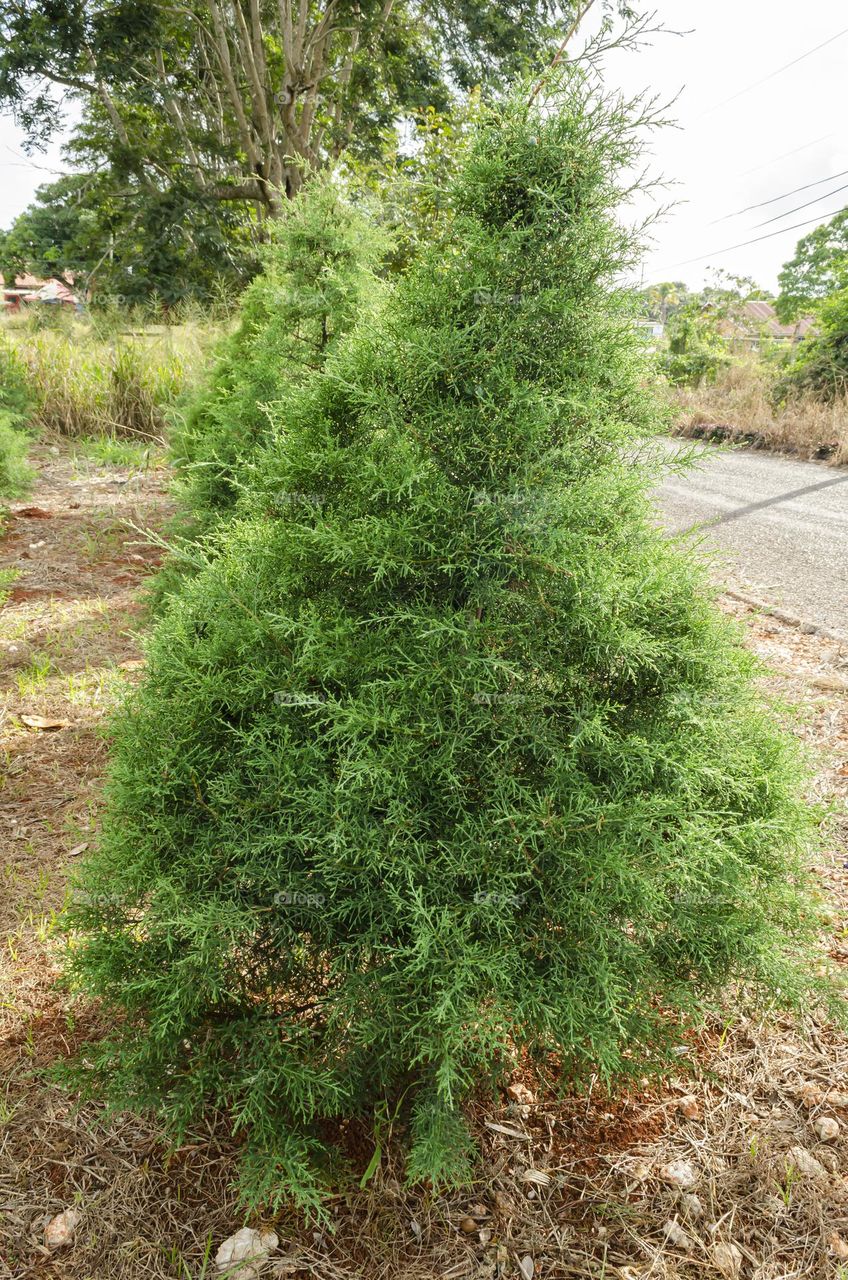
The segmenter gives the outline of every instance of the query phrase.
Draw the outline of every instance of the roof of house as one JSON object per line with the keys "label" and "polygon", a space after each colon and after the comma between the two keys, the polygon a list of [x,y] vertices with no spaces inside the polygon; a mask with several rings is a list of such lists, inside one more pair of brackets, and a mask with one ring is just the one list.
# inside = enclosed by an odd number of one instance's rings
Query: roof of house
{"label": "roof of house", "polygon": [[6,281],[2,274],[0,274],[0,287],[11,289],[25,289],[30,290],[40,288],[46,281],[26,273]]}
{"label": "roof of house", "polygon": [[793,339],[805,337],[814,322],[810,316],[801,317],[796,323],[786,325],[781,323],[772,304],[763,300],[750,300],[744,303],[742,311],[743,317],[737,324],[738,329],[745,328],[745,320],[750,319],[752,324],[765,331],[768,336],[779,339]]}

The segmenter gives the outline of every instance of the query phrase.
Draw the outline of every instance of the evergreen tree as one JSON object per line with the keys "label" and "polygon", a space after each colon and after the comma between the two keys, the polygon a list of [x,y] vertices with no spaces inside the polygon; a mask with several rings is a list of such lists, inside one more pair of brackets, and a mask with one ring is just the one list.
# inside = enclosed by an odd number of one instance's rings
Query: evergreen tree
{"label": "evergreen tree", "polygon": [[386,249],[386,236],[350,205],[330,176],[313,178],[296,202],[288,203],[280,222],[272,225],[263,270],[244,293],[238,330],[225,341],[210,380],[189,407],[183,426],[175,431],[172,448],[180,477],[179,496],[197,534],[206,531],[235,506],[243,481],[269,433],[272,411],[293,407],[299,391],[324,364],[340,338],[366,308],[373,304],[378,287],[374,271]]}
{"label": "evergreen tree", "polygon": [[789,750],[760,707],[740,642],[714,610],[698,569],[654,528],[637,446],[656,423],[628,300],[614,286],[637,249],[615,216],[642,135],[629,107],[597,95],[572,71],[544,103],[519,99],[483,119],[450,190],[450,227],[395,288],[378,316],[351,332],[309,387],[280,447],[266,449],[251,506],[229,525],[223,549],[174,602],[150,643],[148,676],[115,720],[109,800],[98,850],[85,864],[74,913],[73,979],[115,1013],[115,1033],[86,1051],[85,1083],[101,1083],[119,1104],[156,1104],[179,1130],[209,1106],[225,1108],[244,1137],[248,1196],[315,1204],[329,1118],[368,1112],[390,1098],[409,1124],[408,1178],[455,1182],[468,1174],[473,1147],[461,1105],[476,1084],[502,1080],[520,1053],[534,1053],[566,1081],[655,1066],[732,979],[789,1002],[809,990],[802,959],[815,927],[802,870],[809,827]]}

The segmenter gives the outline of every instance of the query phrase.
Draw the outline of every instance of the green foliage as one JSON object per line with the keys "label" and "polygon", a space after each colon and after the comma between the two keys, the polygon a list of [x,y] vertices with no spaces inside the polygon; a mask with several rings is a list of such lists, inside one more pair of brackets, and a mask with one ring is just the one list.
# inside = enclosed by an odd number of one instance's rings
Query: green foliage
{"label": "green foliage", "polygon": [[249,218],[229,205],[212,202],[174,177],[167,192],[150,191],[100,166],[92,173],[69,175],[38,189],[35,200],[0,237],[0,269],[8,278],[28,272],[40,277],[57,278],[74,287],[92,309],[124,309],[155,298],[164,313],[186,299],[212,300],[220,289],[240,290],[256,269],[254,234]]}
{"label": "green foliage", "polygon": [[722,317],[697,295],[693,295],[676,310],[667,323],[668,350],[662,361],[663,370],[673,384],[685,386],[697,386],[705,382],[712,382],[730,362],[726,340],[721,331]]}
{"label": "green foliage", "polygon": [[15,416],[0,407],[0,497],[6,498],[22,496],[28,492],[31,486],[34,474],[27,462],[28,436],[21,429]]}
{"label": "green foliage", "polygon": [[364,310],[372,308],[378,288],[373,270],[387,250],[387,238],[345,200],[332,177],[314,178],[275,226],[264,256],[264,270],[245,293],[238,330],[226,340],[210,380],[188,408],[183,424],[175,427],[171,446],[181,476],[180,497],[198,535],[232,510],[256,456],[268,438],[273,414],[280,420],[294,413],[300,392],[333,353],[338,342]]}
{"label": "green foliage", "polygon": [[667,326],[668,350],[663,362],[664,371],[671,382],[677,385],[693,387],[712,382],[730,365],[734,337],[743,335],[761,342],[766,340],[744,311],[745,301],[766,297],[751,279],[716,270],[706,286],[697,293],[679,293],[676,286],[661,285],[657,287],[660,307],[664,297],[671,308]]}
{"label": "green foliage", "polygon": [[14,346],[4,339],[0,341],[0,497],[18,497],[29,491],[34,474],[27,463],[28,437],[24,430],[32,407],[32,401],[27,387],[25,368]]}
{"label": "green foliage", "polygon": [[13,343],[5,338],[0,340],[0,410],[18,420],[25,420],[33,406],[33,398],[28,387],[26,365]]}
{"label": "green foliage", "polygon": [[686,302],[690,293],[684,282],[663,282],[650,286],[642,291],[640,296],[643,312],[650,319],[665,324]]}
{"label": "green foliage", "polygon": [[[478,85],[499,93],[505,80],[544,60],[574,9],[551,0],[344,0],[283,0],[267,3],[155,0],[80,0],[67,7],[48,0],[0,4],[0,101],[36,147],[54,135],[64,116],[57,101],[70,90],[81,109],[65,151],[76,172],[42,189],[37,202],[14,224],[0,259],[40,273],[43,268],[82,275],[98,296],[138,300],[154,291],[168,304],[187,296],[206,297],[219,275],[236,286],[253,265],[253,249],[265,226],[299,190],[305,174],[336,163],[342,155],[371,165],[392,149],[409,119],[430,109],[443,115]],[[605,35],[614,18],[628,22],[629,4],[605,2]]]}
{"label": "green foliage", "polygon": [[657,531],[636,447],[657,425],[642,349],[617,281],[632,265],[638,248],[615,217],[642,142],[628,106],[597,96],[574,71],[548,99],[528,108],[526,91],[498,112],[485,113],[449,191],[453,218],[382,305],[343,339],[259,458],[255,481],[210,563],[175,597],[150,642],[148,674],[113,721],[114,749],[101,841],[82,869],[72,913],[71,980],[114,1018],[115,1033],[86,1049],[79,1082],[123,1105],[155,1105],[179,1132],[210,1106],[225,1109],[245,1143],[245,1196],[317,1206],[330,1118],[398,1112],[410,1136],[408,1178],[458,1181],[468,1175],[472,1145],[461,1107],[474,1086],[501,1081],[527,1052],[570,1081],[656,1067],[730,980],[786,1005],[811,996],[803,960],[817,924],[803,885],[810,828],[790,751],[761,708],[740,641],[711,605],[701,569]]}
{"label": "green foliage", "polygon": [[816,304],[838,288],[848,268],[848,208],[835,216],[830,222],[818,227],[799,241],[794,257],[784,267],[779,276],[779,296],[777,302],[777,312],[782,323],[791,323],[814,308]]}
{"label": "green foliage", "polygon": [[792,394],[810,394],[821,401],[831,401],[848,394],[848,282],[848,258],[841,276],[844,284],[817,306],[815,332],[802,344],[779,387],[779,395],[783,398]]}

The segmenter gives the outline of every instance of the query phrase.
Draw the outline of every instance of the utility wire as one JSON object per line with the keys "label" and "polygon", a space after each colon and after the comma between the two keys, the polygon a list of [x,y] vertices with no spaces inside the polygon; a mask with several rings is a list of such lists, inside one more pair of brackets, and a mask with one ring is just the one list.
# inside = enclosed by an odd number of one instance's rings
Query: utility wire
{"label": "utility wire", "polygon": [[[807,184],[778,196],[756,204],[751,205],[712,221],[707,225],[712,226],[751,211],[763,208],[799,193],[848,175],[848,170],[846,170],[830,176],[830,177]],[[785,217],[798,210],[790,210]],[[821,199],[826,198],[822,195]]]}
{"label": "utility wire", "polygon": [[680,267],[707,260],[747,246],[761,242],[803,227],[809,226],[813,223],[823,223],[848,210],[848,206],[843,206],[842,208],[827,214],[808,219],[798,224],[768,233],[764,235],[693,258],[672,264],[672,268]]}
{"label": "utility wire", "polygon": [[848,33],[848,26],[818,45],[802,54],[758,80],[735,93],[727,98],[707,109],[702,115],[706,116],[735,101],[749,92],[776,77],[834,42]]}
{"label": "utility wire", "polygon": [[739,174],[735,175],[736,179],[740,179],[761,171],[778,162],[796,155],[821,142],[826,141],[835,136],[832,132],[813,140],[785,153],[783,153],[761,164],[755,166]]}
{"label": "utility wire", "polygon": [[752,229],[757,229],[792,215],[836,194],[848,189],[848,184],[845,184],[816,198],[781,214],[775,216],[755,225]]}

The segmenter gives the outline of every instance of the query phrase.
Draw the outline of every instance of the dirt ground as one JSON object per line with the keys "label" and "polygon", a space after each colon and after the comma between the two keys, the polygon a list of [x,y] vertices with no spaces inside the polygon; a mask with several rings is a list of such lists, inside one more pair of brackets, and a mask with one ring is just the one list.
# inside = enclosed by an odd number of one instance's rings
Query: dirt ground
{"label": "dirt ground", "polygon": [[[233,1188],[235,1147],[217,1118],[175,1150],[150,1119],[80,1107],[48,1078],[49,1068],[97,1030],[97,1014],[54,986],[63,942],[56,926],[74,862],[94,836],[105,747],[100,731],[104,713],[123,684],[139,677],[140,586],[158,557],[140,530],[161,528],[169,509],[162,469],[130,470],[92,464],[57,445],[39,448],[37,489],[7,516],[0,543],[3,565],[16,571],[0,621],[0,734],[0,1277],[54,1277],[63,1280],[192,1280],[217,1274],[213,1258],[223,1240],[246,1223]],[[680,1045],[680,1078],[611,1099],[595,1089],[587,1096],[554,1103],[530,1077],[517,1078],[496,1110],[479,1105],[475,1121],[483,1156],[481,1181],[470,1192],[444,1198],[404,1189],[391,1153],[365,1190],[340,1194],[331,1205],[333,1226],[317,1231],[286,1215],[247,1225],[274,1228],[279,1240],[261,1274],[323,1280],[417,1280],[590,1278],[751,1277],[760,1280],[848,1277],[848,1037],[812,1020],[805,1028],[750,1017],[729,1001],[726,1019]],[[764,685],[793,705],[792,728],[809,745],[816,767],[815,795],[834,804],[821,878],[833,902],[833,936],[823,941],[823,963],[848,961],[848,646],[783,624],[727,597],[724,606],[744,619],[751,645],[771,668]],[[53,1251],[44,1245],[45,1225],[68,1208],[79,1214],[71,1242]],[[348,1146],[371,1154],[364,1136],[350,1129]]]}

